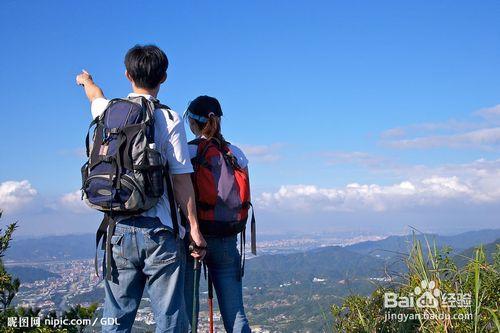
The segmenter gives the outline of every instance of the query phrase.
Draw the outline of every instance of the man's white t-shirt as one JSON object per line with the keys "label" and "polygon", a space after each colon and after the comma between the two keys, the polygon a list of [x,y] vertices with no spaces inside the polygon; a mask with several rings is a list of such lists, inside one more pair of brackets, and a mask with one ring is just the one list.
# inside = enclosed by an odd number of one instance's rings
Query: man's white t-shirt
{"label": "man's white t-shirt", "polygon": [[[168,110],[156,109],[154,113],[155,125],[155,139],[156,149],[161,153],[163,161],[168,161],[170,174],[181,174],[192,173],[193,169],[191,164],[184,126],[182,119],[176,112],[170,110],[173,120],[170,118]],[[156,206],[141,214],[142,216],[153,217],[158,217],[163,224],[171,228],[173,227],[168,197],[166,191],[158,202]],[[96,98],[91,105],[91,111],[94,119],[103,113],[110,101],[104,98]],[[154,100],[154,96],[131,93],[127,97],[134,97],[143,96],[149,100]],[[184,238],[185,231],[183,227],[179,224],[179,237]]]}

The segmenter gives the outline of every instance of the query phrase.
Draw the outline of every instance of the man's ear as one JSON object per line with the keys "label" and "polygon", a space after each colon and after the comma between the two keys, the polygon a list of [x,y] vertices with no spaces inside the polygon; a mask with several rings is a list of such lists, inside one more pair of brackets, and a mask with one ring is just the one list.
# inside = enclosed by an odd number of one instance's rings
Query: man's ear
{"label": "man's ear", "polygon": [[167,73],[165,73],[165,74],[160,83],[160,84],[164,83],[167,79]]}
{"label": "man's ear", "polygon": [[126,78],[131,82],[133,82],[133,80],[127,70],[126,69],[125,74]]}

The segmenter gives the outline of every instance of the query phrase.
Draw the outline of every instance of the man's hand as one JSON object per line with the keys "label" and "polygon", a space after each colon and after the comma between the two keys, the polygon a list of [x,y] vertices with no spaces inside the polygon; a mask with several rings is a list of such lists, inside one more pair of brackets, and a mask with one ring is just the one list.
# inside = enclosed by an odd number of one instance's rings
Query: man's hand
{"label": "man's hand", "polygon": [[82,70],[82,73],[78,74],[76,77],[76,83],[81,86],[85,86],[86,83],[93,82],[92,76],[86,70]]}
{"label": "man's hand", "polygon": [[198,260],[203,260],[203,259],[206,254],[206,248],[207,244],[199,229],[191,229],[190,234],[190,239],[192,243],[194,243],[195,246],[192,252],[190,253],[192,257]]}
{"label": "man's hand", "polygon": [[185,174],[175,174],[172,176],[174,191],[174,195],[189,223],[190,229],[190,234],[191,242],[197,246],[191,254],[195,259],[202,260],[206,252],[206,243],[200,231],[197,219],[197,215],[195,201],[195,194],[191,179],[191,175],[187,173]]}
{"label": "man's hand", "polygon": [[76,76],[76,83],[81,86],[83,86],[88,99],[91,102],[98,98],[104,98],[104,95],[102,91],[94,82],[92,77],[86,70],[82,70],[82,72]]}

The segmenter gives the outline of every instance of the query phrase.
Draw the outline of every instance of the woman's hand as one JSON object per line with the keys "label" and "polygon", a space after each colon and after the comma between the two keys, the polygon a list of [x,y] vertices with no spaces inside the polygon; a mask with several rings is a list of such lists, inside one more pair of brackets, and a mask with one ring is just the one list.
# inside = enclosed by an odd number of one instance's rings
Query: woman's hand
{"label": "woman's hand", "polygon": [[206,254],[206,250],[207,244],[203,236],[199,230],[200,229],[194,228],[196,229],[191,229],[190,234],[190,238],[191,242],[195,245],[190,253],[192,257],[198,260],[203,260]]}

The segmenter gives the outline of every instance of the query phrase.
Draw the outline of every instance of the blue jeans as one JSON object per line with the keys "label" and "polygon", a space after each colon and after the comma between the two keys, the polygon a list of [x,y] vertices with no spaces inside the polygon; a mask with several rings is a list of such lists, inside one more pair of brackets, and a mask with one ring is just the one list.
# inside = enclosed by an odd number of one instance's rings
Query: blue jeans
{"label": "blue jeans", "polygon": [[[231,333],[246,333],[251,332],[248,320],[244,311],[242,292],[242,282],[240,276],[240,256],[237,246],[237,236],[229,237],[205,237],[207,244],[207,253],[204,260],[207,266],[208,274],[210,274],[217,297],[218,304],[226,332]],[[187,257],[185,279],[185,294],[186,312],[188,317],[192,319],[193,308],[194,276],[195,272],[193,268],[194,260],[185,249]],[[196,271],[196,274],[200,274],[201,269]],[[200,312],[198,307],[196,312]],[[186,241],[186,249],[188,245]]]}
{"label": "blue jeans", "polygon": [[147,288],[156,324],[156,332],[166,332],[185,333],[188,329],[183,293],[185,256],[182,242],[175,237],[171,229],[162,224],[158,218],[144,217],[132,217],[132,218],[119,222],[111,239],[112,247],[112,281],[104,280],[105,286],[105,298],[103,318],[117,318],[117,324],[103,326],[103,332],[130,332],[142,297],[144,288]]}

